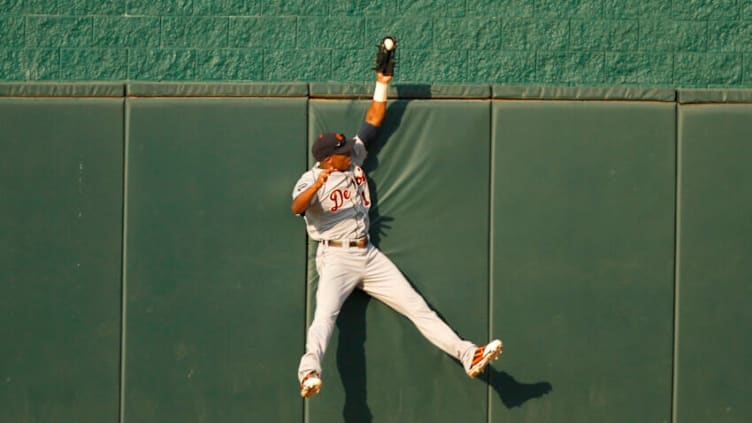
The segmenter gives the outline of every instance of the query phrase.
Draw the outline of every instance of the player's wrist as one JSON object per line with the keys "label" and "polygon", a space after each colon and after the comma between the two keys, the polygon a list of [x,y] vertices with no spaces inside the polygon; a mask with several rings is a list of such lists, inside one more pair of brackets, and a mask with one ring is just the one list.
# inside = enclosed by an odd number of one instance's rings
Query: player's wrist
{"label": "player's wrist", "polygon": [[388,86],[388,82],[376,81],[376,85],[374,90],[373,101],[380,102],[387,102]]}

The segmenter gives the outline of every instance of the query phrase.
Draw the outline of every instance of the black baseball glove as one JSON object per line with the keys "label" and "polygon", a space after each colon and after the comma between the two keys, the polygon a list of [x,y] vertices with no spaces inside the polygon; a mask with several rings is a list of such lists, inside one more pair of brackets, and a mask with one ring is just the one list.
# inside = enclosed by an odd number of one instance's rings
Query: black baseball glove
{"label": "black baseball glove", "polygon": [[394,37],[388,37],[383,38],[378,47],[378,52],[376,58],[376,66],[372,69],[385,75],[389,76],[393,75],[395,64],[395,56],[397,41]]}

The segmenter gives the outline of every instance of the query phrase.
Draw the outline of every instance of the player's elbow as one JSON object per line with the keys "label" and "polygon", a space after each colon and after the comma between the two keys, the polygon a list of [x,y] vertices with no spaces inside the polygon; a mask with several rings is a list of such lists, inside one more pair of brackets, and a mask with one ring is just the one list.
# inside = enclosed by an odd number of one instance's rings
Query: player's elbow
{"label": "player's elbow", "polygon": [[369,124],[377,127],[381,126],[386,114],[386,102],[378,102],[374,101],[369,109],[366,114],[365,121]]}
{"label": "player's elbow", "polygon": [[293,202],[291,206],[291,210],[293,214],[297,215],[301,214],[305,211],[305,207],[297,204],[296,202]]}
{"label": "player's elbow", "polygon": [[365,120],[366,122],[367,123],[375,127],[380,127],[383,121],[383,116],[367,116]]}

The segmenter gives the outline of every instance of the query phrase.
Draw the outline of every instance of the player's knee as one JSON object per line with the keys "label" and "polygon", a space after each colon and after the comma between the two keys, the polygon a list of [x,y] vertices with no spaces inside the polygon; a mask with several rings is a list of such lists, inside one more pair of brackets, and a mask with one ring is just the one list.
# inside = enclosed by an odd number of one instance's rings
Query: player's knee
{"label": "player's knee", "polygon": [[334,324],[339,314],[339,310],[316,310],[312,324]]}

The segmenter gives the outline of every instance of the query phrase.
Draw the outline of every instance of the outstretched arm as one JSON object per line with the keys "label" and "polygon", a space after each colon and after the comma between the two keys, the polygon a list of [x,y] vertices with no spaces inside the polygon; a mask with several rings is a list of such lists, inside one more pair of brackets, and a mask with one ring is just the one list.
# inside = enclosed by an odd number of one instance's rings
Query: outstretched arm
{"label": "outstretched arm", "polygon": [[358,138],[362,141],[364,146],[368,148],[369,143],[376,138],[376,134],[384,119],[386,112],[386,106],[388,90],[388,85],[391,80],[394,73],[396,41],[394,37],[389,36],[383,38],[380,43],[378,53],[376,57],[376,66],[373,68],[376,72],[376,86],[374,91],[373,100],[366,114],[365,121],[358,134]]}
{"label": "outstretched arm", "polygon": [[374,98],[366,114],[365,122],[369,124],[377,127],[381,126],[386,113],[386,105],[388,85],[392,78],[392,75],[385,75],[378,71],[376,86],[374,94]]}

